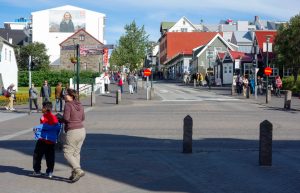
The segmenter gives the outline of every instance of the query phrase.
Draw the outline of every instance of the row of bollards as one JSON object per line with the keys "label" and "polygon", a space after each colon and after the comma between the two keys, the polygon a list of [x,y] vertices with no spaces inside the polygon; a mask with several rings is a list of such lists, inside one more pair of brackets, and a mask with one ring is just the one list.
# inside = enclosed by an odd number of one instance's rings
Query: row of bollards
{"label": "row of bollards", "polygon": [[[259,165],[262,166],[272,166],[272,141],[273,127],[272,123],[267,120],[266,120],[260,123],[259,148]],[[183,149],[182,153],[183,153],[187,154],[192,153],[192,146],[193,138],[192,140],[193,130],[193,121],[192,116],[188,115],[184,118],[183,123]]]}

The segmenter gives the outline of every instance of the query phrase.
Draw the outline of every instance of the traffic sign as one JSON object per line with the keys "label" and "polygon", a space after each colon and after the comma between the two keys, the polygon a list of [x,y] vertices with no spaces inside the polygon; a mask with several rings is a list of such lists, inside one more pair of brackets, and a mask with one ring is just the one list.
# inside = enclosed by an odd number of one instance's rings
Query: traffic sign
{"label": "traffic sign", "polygon": [[272,73],[272,68],[268,67],[267,66],[264,70],[264,74],[267,76],[270,76]]}
{"label": "traffic sign", "polygon": [[146,76],[146,77],[151,75],[151,69],[150,68],[146,68],[144,71],[144,76]]}

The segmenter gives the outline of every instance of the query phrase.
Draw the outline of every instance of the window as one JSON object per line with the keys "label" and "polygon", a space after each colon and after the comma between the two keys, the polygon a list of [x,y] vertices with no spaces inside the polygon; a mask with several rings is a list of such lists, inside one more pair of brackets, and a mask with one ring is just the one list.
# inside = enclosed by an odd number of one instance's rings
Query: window
{"label": "window", "polygon": [[222,47],[215,47],[215,49],[214,47],[215,51],[219,52],[222,51]]}
{"label": "window", "polygon": [[251,63],[244,63],[244,73],[242,74],[246,75],[250,75],[252,72],[252,70],[251,69],[253,64]]}
{"label": "window", "polygon": [[206,51],[206,57],[207,59],[215,57],[214,56],[214,51],[208,51],[210,50]]}
{"label": "window", "polygon": [[80,35],[79,38],[80,41],[84,41],[85,40],[85,36],[84,35]]}
{"label": "window", "polygon": [[232,66],[229,66],[228,72],[231,73],[232,73]]}
{"label": "window", "polygon": [[286,69],[283,69],[283,76],[291,76],[292,74],[292,69],[290,68]]}
{"label": "window", "polygon": [[181,28],[181,32],[187,32],[187,28]]}
{"label": "window", "polygon": [[183,25],[185,25],[185,20],[183,20]]}
{"label": "window", "polygon": [[272,72],[271,76],[274,77],[278,75],[279,75],[279,69],[277,68],[272,68]]}
{"label": "window", "polygon": [[224,73],[227,73],[227,67],[225,65],[224,69]]}
{"label": "window", "polygon": [[9,52],[9,59],[10,63],[12,58],[11,57],[11,49]]}

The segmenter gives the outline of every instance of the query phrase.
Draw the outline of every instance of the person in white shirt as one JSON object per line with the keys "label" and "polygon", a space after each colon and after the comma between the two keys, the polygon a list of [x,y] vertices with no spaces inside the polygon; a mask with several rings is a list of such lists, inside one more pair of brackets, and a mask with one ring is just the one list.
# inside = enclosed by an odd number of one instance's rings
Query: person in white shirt
{"label": "person in white shirt", "polygon": [[104,79],[105,93],[109,94],[107,93],[109,93],[108,89],[108,86],[110,83],[109,75],[106,73],[105,72]]}

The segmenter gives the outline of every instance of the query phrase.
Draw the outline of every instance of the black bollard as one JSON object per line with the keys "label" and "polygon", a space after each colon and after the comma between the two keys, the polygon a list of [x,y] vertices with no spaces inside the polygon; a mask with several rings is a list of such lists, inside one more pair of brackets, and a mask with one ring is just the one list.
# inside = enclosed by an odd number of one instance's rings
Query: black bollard
{"label": "black bollard", "polygon": [[183,137],[183,153],[192,153],[192,135],[193,121],[192,117],[189,115],[187,115],[184,119],[184,124],[183,128],[184,132]]}
{"label": "black bollard", "polygon": [[265,120],[260,124],[259,149],[259,165],[262,166],[272,166],[272,130],[273,126],[272,123],[267,120]]}
{"label": "black bollard", "polygon": [[118,90],[116,92],[116,104],[119,104],[121,101],[121,92],[122,91]]}
{"label": "black bollard", "polygon": [[250,97],[250,88],[251,87],[247,86],[246,91],[246,98],[249,99]]}

